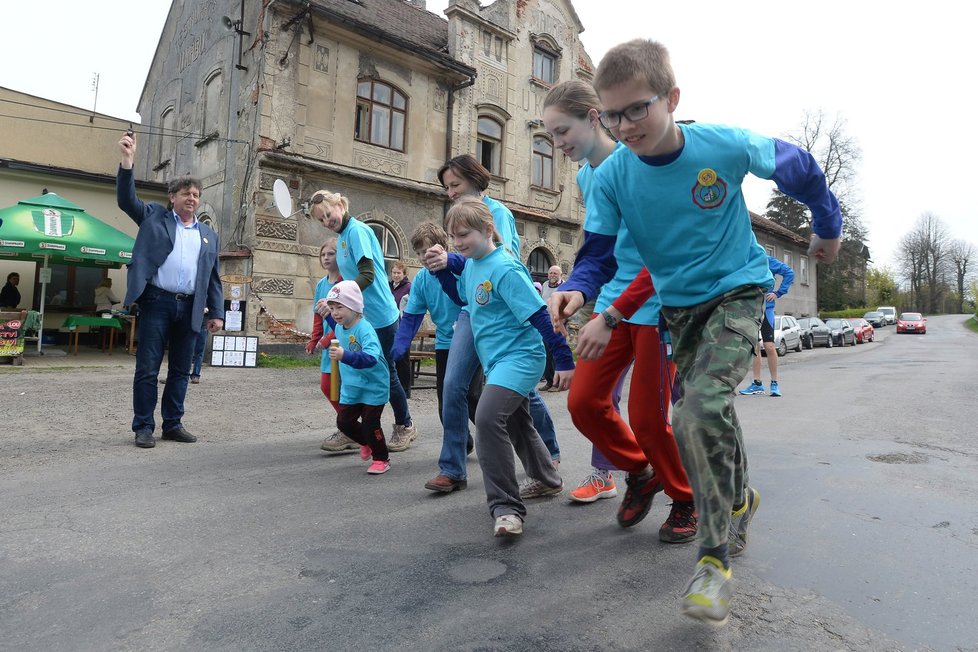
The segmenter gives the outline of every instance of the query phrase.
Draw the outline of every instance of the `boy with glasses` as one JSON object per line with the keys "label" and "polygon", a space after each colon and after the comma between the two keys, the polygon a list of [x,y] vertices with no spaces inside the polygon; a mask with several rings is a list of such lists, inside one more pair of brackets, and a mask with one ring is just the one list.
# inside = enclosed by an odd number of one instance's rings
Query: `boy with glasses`
{"label": "boy with glasses", "polygon": [[[582,265],[600,286],[615,274],[614,243],[622,222],[632,236],[662,301],[661,318],[669,330],[677,372],[672,425],[693,490],[697,510],[700,547],[694,575],[684,594],[682,611],[692,617],[721,625],[728,619],[732,589],[729,557],[739,555],[746,546],[749,522],[759,503],[759,493],[748,485],[746,454],[733,403],[736,388],[747,374],[760,322],[763,294],[774,286],[765,251],[755,240],[740,186],[747,173],[774,181],[782,192],[806,204],[812,212],[814,236],[808,252],[823,262],[833,262],[840,247],[841,213],[820,169],[809,153],[790,144],[739,129],[699,123],[677,125],[673,115],[680,98],[666,48],[653,41],[635,40],[610,49],[598,67],[593,83],[605,108],[599,120],[626,148],[615,151],[595,172],[588,211],[594,234],[578,254],[574,269]],[[550,301],[553,321],[573,315],[587,297],[571,292]]]}

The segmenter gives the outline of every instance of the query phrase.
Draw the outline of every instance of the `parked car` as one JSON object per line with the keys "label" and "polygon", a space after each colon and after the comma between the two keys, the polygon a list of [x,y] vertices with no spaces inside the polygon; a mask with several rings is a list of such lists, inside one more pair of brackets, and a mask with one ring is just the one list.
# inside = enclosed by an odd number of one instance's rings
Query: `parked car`
{"label": "parked car", "polygon": [[806,317],[798,320],[799,325],[801,332],[801,337],[804,348],[811,349],[816,346],[822,346],[830,348],[833,346],[831,331],[822,320],[817,317]]}
{"label": "parked car", "polygon": [[860,344],[874,341],[874,328],[867,319],[860,318],[859,318],[849,320],[854,327],[856,338],[856,342]]}
{"label": "parked car", "polygon": [[874,311],[870,311],[863,314],[863,319],[867,320],[874,328],[880,328],[888,324],[886,317],[882,312]]}
{"label": "parked car", "polygon": [[900,315],[896,322],[896,333],[913,333],[926,334],[926,319],[919,313],[904,312]]}
{"label": "parked car", "polygon": [[778,357],[786,355],[789,349],[799,352],[802,350],[803,346],[801,339],[801,330],[797,321],[794,317],[783,315],[775,315],[774,322],[774,342]]}
{"label": "parked car", "polygon": [[876,309],[877,312],[883,313],[886,320],[886,324],[891,325],[895,324],[897,316],[896,308],[891,306],[881,306]]}
{"label": "parked car", "polygon": [[831,331],[834,345],[843,346],[849,344],[855,346],[856,342],[855,330],[849,321],[845,319],[831,318],[825,321],[826,325]]}

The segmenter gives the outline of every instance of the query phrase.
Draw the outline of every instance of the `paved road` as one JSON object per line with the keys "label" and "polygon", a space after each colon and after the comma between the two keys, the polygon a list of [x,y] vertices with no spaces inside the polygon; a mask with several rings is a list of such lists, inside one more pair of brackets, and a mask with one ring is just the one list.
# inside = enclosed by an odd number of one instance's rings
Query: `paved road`
{"label": "paved road", "polygon": [[[118,358],[111,367],[70,371],[0,370],[0,395],[5,397],[0,467],[0,650],[370,650],[978,649],[974,612],[978,535],[975,370],[978,366],[978,337],[961,327],[962,317],[931,318],[928,336],[894,336],[890,327],[875,344],[789,354],[782,362],[783,398],[739,397],[737,406],[747,435],[753,481],[763,494],[749,549],[736,563],[737,600],[730,624],[719,630],[685,620],[676,610],[695,555],[693,547],[660,545],[655,534],[669,507],[659,499],[646,522],[626,532],[614,525],[615,500],[581,507],[562,497],[532,503],[523,539],[511,543],[492,538],[477,464],[471,460],[469,490],[447,496],[433,496],[421,486],[433,474],[440,441],[431,392],[416,392],[411,406],[424,435],[383,477],[367,477],[357,456],[324,457],[318,450],[325,407],[314,370],[205,370],[204,382],[192,389],[187,427],[203,436],[195,446],[165,443],[150,451],[134,449],[127,431],[131,359]],[[561,433],[565,482],[575,484],[587,470],[590,449],[571,426],[562,394],[546,394]]]}

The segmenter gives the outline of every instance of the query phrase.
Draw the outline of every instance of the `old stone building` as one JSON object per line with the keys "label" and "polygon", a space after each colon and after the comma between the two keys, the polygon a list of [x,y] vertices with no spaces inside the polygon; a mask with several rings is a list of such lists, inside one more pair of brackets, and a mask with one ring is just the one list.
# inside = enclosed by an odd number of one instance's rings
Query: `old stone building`
{"label": "old stone building", "polygon": [[[817,277],[815,265],[808,255],[809,241],[781,225],[754,213],[750,213],[752,228],[759,244],[764,247],[768,255],[779,259],[791,267],[795,274],[794,282],[787,294],[778,300],[776,305],[778,314],[785,314],[797,317],[818,315],[817,296]],[[775,278],[775,289],[780,282],[780,277]]]}
{"label": "old stone building", "polygon": [[[422,220],[442,221],[447,206],[435,172],[446,159],[463,152],[475,154],[494,174],[488,193],[507,204],[516,216],[524,263],[541,277],[554,262],[569,270],[583,221],[583,208],[575,182],[577,166],[556,152],[541,123],[543,97],[554,83],[573,78],[590,79],[592,64],[578,37],[583,28],[569,0],[499,0],[483,8],[477,0],[452,0],[443,17],[425,10],[423,1],[282,0],[270,3],[253,0],[174,0],[137,109],[151,133],[140,142],[137,177],[160,181],[189,171],[204,179],[202,215],[221,235],[226,294],[236,293],[250,304],[244,320],[245,330],[266,330],[270,322],[254,306],[259,298],[269,314],[301,331],[310,328],[312,292],[322,273],[316,254],[328,233],[301,210],[302,201],[321,188],[348,196],[353,214],[374,227],[389,263],[400,258],[417,269],[408,238]],[[275,179],[286,180],[296,209],[284,218],[274,205],[271,190]]]}

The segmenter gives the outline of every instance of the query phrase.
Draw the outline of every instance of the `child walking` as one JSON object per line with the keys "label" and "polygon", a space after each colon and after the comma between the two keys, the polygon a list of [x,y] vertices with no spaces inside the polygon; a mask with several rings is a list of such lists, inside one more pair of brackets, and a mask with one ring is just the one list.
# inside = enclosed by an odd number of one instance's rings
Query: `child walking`
{"label": "child walking", "polygon": [[[395,337],[391,355],[395,361],[408,359],[411,343],[422,323],[426,312],[430,314],[436,329],[435,336],[436,389],[439,417],[442,421],[444,387],[449,354],[453,340],[456,321],[462,308],[448,297],[442,289],[438,279],[426,268],[422,268],[416,275]],[[468,486],[465,474],[460,477],[455,474],[455,458],[454,443],[444,436],[439,462],[439,474],[424,485],[430,491],[445,493],[461,490]],[[424,260],[425,251],[436,246],[448,248],[448,236],[442,227],[432,222],[424,222],[417,227],[411,237],[411,245],[419,260]],[[482,389],[482,373],[480,368],[475,370],[468,387],[468,414],[471,421],[475,423],[476,410]],[[468,436],[467,452],[471,452],[474,446],[472,437]]]}
{"label": "child walking", "polygon": [[[313,325],[310,339],[306,345],[306,351],[310,356],[318,352],[321,357],[321,377],[320,387],[323,394],[337,412],[339,403],[331,400],[331,384],[330,380],[331,364],[328,351],[330,342],[333,338],[333,332],[317,310],[325,310],[326,297],[330,289],[342,279],[336,261],[337,238],[331,237],[324,242],[320,249],[319,256],[320,264],[327,273],[317,284],[314,294],[313,305]],[[338,430],[323,440],[320,449],[331,453],[358,449],[359,445]]]}
{"label": "child walking", "polygon": [[562,390],[568,387],[574,371],[573,358],[563,336],[554,332],[543,301],[522,264],[497,244],[499,240],[489,208],[479,200],[461,200],[448,211],[447,224],[459,256],[449,256],[449,271],[459,275],[460,301],[468,306],[475,348],[486,375],[486,383],[476,412],[477,452],[496,536],[514,536],[522,533],[526,513],[514,467],[514,449],[528,475],[550,488],[554,494],[563,487],[562,480],[531,418],[528,396],[538,383],[545,364],[544,340],[553,352],[556,367],[555,382]]}
{"label": "child walking", "polygon": [[[593,82],[604,108],[599,119],[625,147],[608,157],[595,174],[587,213],[595,215],[594,232],[615,237],[623,223],[635,242],[663,305],[661,314],[671,336],[678,388],[672,423],[698,511],[699,550],[693,576],[682,597],[683,614],[720,625],[728,619],[732,594],[730,558],[743,552],[747,544],[749,524],[759,504],[759,492],[749,485],[746,450],[733,402],[736,390],[748,371],[760,322],[763,294],[774,286],[766,254],[754,237],[741,186],[747,173],[774,181],[782,192],[806,204],[812,215],[813,238],[808,251],[822,262],[832,262],[838,254],[842,220],[840,208],[813,156],[794,145],[740,129],[700,123],[677,124],[673,116],[681,97],[666,49],[655,41],[633,40],[610,49],[597,68]],[[614,270],[613,251],[581,251],[576,264],[587,258],[596,270]],[[581,298],[571,293],[550,304],[555,315],[571,314],[579,308]]]}
{"label": "child walking", "polygon": [[337,413],[337,428],[360,446],[362,460],[373,459],[366,473],[376,475],[385,473],[390,469],[389,452],[381,424],[382,411],[390,396],[389,372],[377,333],[363,317],[363,297],[359,286],[354,281],[340,281],[326,294],[327,306],[336,325],[334,331],[340,347],[329,347],[328,354],[330,359],[342,362],[340,397]]}
{"label": "child walking", "polygon": [[[584,301],[597,296],[591,321],[581,329],[578,342],[578,368],[568,396],[568,408],[576,427],[594,444],[593,472],[570,496],[579,502],[588,502],[617,494],[609,467],[614,466],[627,472],[626,492],[616,515],[621,527],[631,527],[642,521],[649,511],[655,494],[663,490],[673,501],[669,516],[659,529],[659,540],[671,543],[691,542],[696,537],[696,517],[692,491],[667,417],[674,366],[662,355],[658,325],[661,301],[653,294],[635,314],[626,319],[611,304],[643,268],[641,256],[627,229],[622,226],[614,237],[595,232],[594,221],[601,222],[591,211],[592,180],[600,165],[624,144],[616,143],[599,124],[600,100],[591,85],[578,80],[557,84],[544,100],[544,122],[555,143],[572,160],[585,162],[576,176],[587,208],[584,251],[603,248],[612,251],[618,268],[610,282],[603,283],[594,267],[579,259],[570,276],[553,294],[576,292]],[[634,359],[627,424],[618,411],[614,391]],[[593,338],[601,341],[601,347],[591,344]]]}

